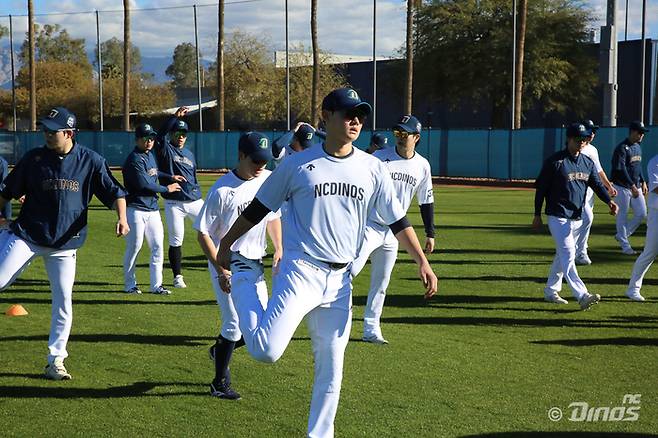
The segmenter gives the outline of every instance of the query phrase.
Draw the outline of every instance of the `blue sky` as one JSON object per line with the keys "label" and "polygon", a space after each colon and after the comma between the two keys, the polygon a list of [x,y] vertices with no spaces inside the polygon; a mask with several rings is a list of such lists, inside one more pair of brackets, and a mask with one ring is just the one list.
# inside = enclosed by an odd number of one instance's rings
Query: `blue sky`
{"label": "blue sky", "polygon": [[[212,58],[216,48],[217,31],[216,0],[132,0],[133,9],[163,7],[186,7],[159,11],[135,10],[132,15],[132,39],[144,56],[170,56],[177,44],[185,41],[194,42],[194,25],[191,5],[198,3],[199,38],[201,50]],[[319,39],[321,48],[326,51],[343,54],[368,55],[372,54],[372,0],[332,0],[319,2]],[[84,37],[89,45],[95,44],[95,18],[93,14],[70,14],[82,11],[116,11],[100,13],[102,41],[114,36],[122,37],[122,2],[115,0],[35,0],[36,14],[61,13],[61,15],[36,16],[37,23],[59,23],[75,37]],[[228,33],[239,29],[267,37],[274,48],[280,50],[285,47],[284,0],[226,0],[225,22]],[[404,37],[406,0],[377,0],[377,56],[391,56],[403,45]],[[310,31],[308,23],[310,12],[310,0],[289,0],[290,38],[292,44],[310,45]],[[14,37],[20,42],[27,27],[27,18],[20,16],[27,13],[25,0],[2,0],[1,15],[14,14]],[[629,39],[639,39],[641,28],[641,0],[629,0]],[[648,37],[658,38],[658,1],[648,1]],[[588,0],[584,2],[592,7],[594,16],[601,21],[605,19],[606,0]],[[619,14],[619,39],[624,38],[624,14],[625,0],[618,0]],[[8,25],[7,17],[0,17],[0,24]]]}

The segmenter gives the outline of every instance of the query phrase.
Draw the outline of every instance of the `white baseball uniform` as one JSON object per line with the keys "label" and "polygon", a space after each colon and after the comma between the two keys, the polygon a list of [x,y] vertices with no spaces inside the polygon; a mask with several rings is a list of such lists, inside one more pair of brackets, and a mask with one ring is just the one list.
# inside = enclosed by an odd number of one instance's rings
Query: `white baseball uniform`
{"label": "white baseball uniform", "polygon": [[[258,177],[243,181],[233,170],[218,179],[207,193],[206,199],[194,225],[196,230],[211,237],[216,247],[243,211],[250,203],[263,183],[272,172],[265,170]],[[250,230],[233,244],[231,249],[234,253],[236,267],[233,271],[232,280],[234,293],[240,294],[239,286],[252,289],[264,307],[267,302],[267,287],[265,282],[263,265],[261,259],[266,253],[266,227],[267,223],[280,217],[280,212],[270,212],[266,218]],[[221,290],[217,273],[213,265],[209,261],[208,265],[212,283],[221,312],[220,318],[222,322],[221,335],[229,341],[237,342],[242,335],[239,328],[238,317],[233,301],[233,294],[227,294]],[[240,281],[241,277],[245,277],[247,281]]]}
{"label": "white baseball uniform", "polygon": [[[355,278],[364,267],[368,259],[372,257],[371,279],[366,306],[364,313],[364,337],[375,335],[381,336],[380,320],[383,309],[386,292],[390,279],[391,273],[397,257],[398,241],[384,220],[374,210],[369,217],[365,231],[365,237],[359,255],[352,265],[352,273]],[[415,195],[419,204],[429,204],[434,202],[430,163],[417,152],[411,159],[402,158],[397,152],[395,146],[375,151],[373,155],[383,162],[392,179],[396,197],[406,213]]]}
{"label": "white baseball uniform", "polygon": [[[257,193],[256,198],[268,209],[275,211],[287,200],[289,211],[283,222],[284,253],[279,272],[273,279],[272,296],[264,309],[256,293],[232,293],[245,343],[251,355],[259,361],[273,362],[281,357],[302,319],[306,316],[314,354],[314,380],[308,425],[308,435],[312,437],[333,437],[333,425],[338,405],[345,348],[348,342],[351,325],[351,281],[350,264],[355,259],[362,244],[367,218],[372,209],[377,211],[384,222],[391,224],[404,217],[404,212],[396,198],[391,179],[382,162],[356,148],[346,157],[338,158],[327,154],[320,144],[287,157],[273,172]],[[234,290],[243,290],[239,283],[249,279],[235,278],[235,273],[232,282]],[[232,271],[238,266],[233,262]]]}
{"label": "white baseball uniform", "polygon": [[183,245],[185,225],[184,221],[187,216],[194,224],[203,204],[203,199],[191,201],[185,201],[165,199],[164,203],[165,211],[165,216],[168,228],[168,232],[169,246],[178,247]]}
{"label": "white baseball uniform", "polygon": [[[583,205],[582,213],[581,217],[582,223],[579,229],[574,232],[576,250],[576,258],[587,255],[588,244],[588,240],[593,220],[594,196],[594,191],[588,187],[585,202]],[[580,153],[590,158],[594,163],[596,172],[599,173],[603,171],[600,161],[598,151],[595,146],[590,143],[583,147]]]}

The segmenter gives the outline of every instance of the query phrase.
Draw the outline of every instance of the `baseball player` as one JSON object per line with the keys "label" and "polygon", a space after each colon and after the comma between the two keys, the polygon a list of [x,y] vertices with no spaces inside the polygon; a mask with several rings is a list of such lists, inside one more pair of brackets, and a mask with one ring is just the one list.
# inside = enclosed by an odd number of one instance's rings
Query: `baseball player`
{"label": "baseball player", "polygon": [[[406,213],[415,195],[419,203],[426,235],[425,250],[428,255],[434,248],[433,192],[430,166],[428,161],[414,150],[420,138],[422,126],[414,115],[404,115],[393,129],[396,140],[396,147],[377,150],[373,155],[384,163],[386,169],[391,175],[396,197]],[[352,274],[356,278],[370,257],[372,264],[370,286],[364,316],[363,341],[378,344],[387,344],[388,342],[382,335],[380,323],[386,292],[397,256],[398,242],[390,229],[374,210],[369,217],[366,225],[364,241],[357,258],[352,265]]]}
{"label": "baseball player", "polygon": [[648,172],[648,188],[649,190],[647,198],[648,209],[646,238],[644,248],[634,265],[626,294],[628,298],[634,301],[646,301],[640,292],[642,286],[643,278],[652,264],[658,254],[658,154],[649,161],[647,168]]}
{"label": "baseball player", "polygon": [[[178,175],[167,175],[158,171],[155,158],[151,152],[154,146],[157,133],[150,124],[141,124],[135,129],[136,147],[128,156],[122,169],[125,188],[129,192],[126,198],[127,206],[127,219],[131,231],[126,237],[126,247],[123,264],[125,292],[132,294],[142,294],[137,284],[135,272],[137,256],[145,238],[151,250],[150,267],[150,292],[155,294],[170,295],[170,291],[163,287],[163,249],[164,231],[158,204],[158,193],[168,193],[179,192],[181,188],[178,182],[185,183],[185,177]],[[171,181],[167,186],[163,186],[158,183],[158,177]]]}
{"label": "baseball player", "polygon": [[552,264],[547,283],[544,290],[545,300],[557,304],[568,304],[559,294],[564,276],[582,310],[586,310],[600,301],[600,294],[590,294],[578,274],[575,263],[575,245],[574,232],[580,228],[582,211],[586,196],[586,187],[591,187],[600,199],[609,206],[611,214],[616,214],[619,208],[611,199],[600,179],[593,162],[590,158],[580,153],[592,132],[582,124],[572,124],[567,129],[567,147],[551,156],[546,160],[536,181],[535,212],[533,228],[540,229],[542,225],[541,210],[545,198],[549,229],[556,244],[556,254]]}
{"label": "baseball player", "polygon": [[65,108],[57,107],[39,122],[44,131],[46,145],[27,152],[8,176],[0,193],[0,209],[11,199],[27,195],[16,220],[11,223],[10,232],[0,233],[0,289],[8,288],[36,256],[43,258],[52,293],[52,312],[45,377],[55,380],[72,379],[64,366],[64,360],[68,355],[66,348],[72,324],[72,294],[76,265],[76,251],[84,243],[87,231],[87,215],[88,207],[94,195],[102,201],[105,206],[116,209],[118,217],[116,236],[125,236],[129,230],[126,218],[125,192],[111,174],[106,162],[100,155],[81,145],[75,140],[76,116]]}
{"label": "baseball player", "polygon": [[[348,342],[351,325],[351,265],[362,243],[367,216],[375,209],[419,266],[419,274],[426,287],[425,298],[433,296],[437,288],[437,280],[394,192],[391,178],[382,162],[353,146],[371,109],[352,89],[342,88],[333,91],[322,100],[322,117],[326,123],[326,142],[286,158],[263,184],[252,201],[221,241],[217,256],[217,270],[230,270],[234,279],[225,274],[220,277],[220,285],[224,291],[230,292],[238,314],[240,327],[249,353],[258,361],[274,362],[281,357],[302,319],[306,316],[314,354],[314,379],[308,424],[308,437],[332,437],[334,430],[334,420],[338,405],[345,349]],[[267,307],[263,306],[253,288],[243,287],[237,283],[248,279],[237,276],[242,259],[230,250],[237,240],[272,211],[277,211],[286,199],[289,207],[283,236],[285,249],[278,273],[273,280],[272,295]]]}
{"label": "baseball player", "polygon": [[[221,291],[217,270],[215,271],[217,250],[220,241],[244,209],[252,200],[263,183],[272,172],[264,168],[273,157],[269,140],[262,133],[250,132],[241,135],[239,141],[239,163],[237,168],[218,179],[208,193],[206,199],[194,226],[198,233],[198,240],[209,261],[209,271],[221,313],[222,326],[215,345],[209,351],[215,362],[215,377],[210,386],[211,396],[228,399],[239,399],[240,395],[231,388],[231,380],[229,364],[233,351],[242,337],[238,322],[238,318],[232,296]],[[275,248],[273,259],[273,271],[276,272],[282,254],[280,213],[272,212],[232,245],[231,250],[234,254],[237,269],[233,273],[234,294],[243,293],[239,288],[248,288],[256,294],[263,307],[267,302],[267,291],[262,260],[266,253],[266,242],[265,233],[266,227]],[[221,270],[221,275],[228,275],[227,271]]]}
{"label": "baseball player", "polygon": [[[8,163],[4,158],[0,156],[0,187],[8,174]],[[6,202],[4,206],[0,212],[0,218],[4,218],[8,220],[12,219],[12,213],[11,202]]]}
{"label": "baseball player", "polygon": [[378,133],[374,133],[371,138],[370,143],[366,151],[367,153],[372,154],[376,151],[388,147],[388,138],[382,134]]}
{"label": "baseball player", "polygon": [[[179,175],[184,177],[184,181],[180,181],[181,190],[162,194],[164,200],[165,214],[168,230],[169,245],[168,256],[174,278],[173,283],[174,288],[183,288],[187,287],[182,274],[182,248],[185,227],[184,220],[187,216],[194,222],[203,204],[202,195],[196,174],[196,161],[193,153],[185,146],[189,129],[187,123],[179,119],[185,116],[188,111],[188,107],[181,107],[165,123],[158,133],[155,146],[158,169],[166,175]],[[160,184],[165,185],[170,182],[168,177],[160,178]],[[169,138],[165,138],[167,133]]]}
{"label": "baseball player", "polygon": [[[577,265],[590,265],[592,262],[587,252],[588,246],[588,240],[593,220],[594,194],[593,190],[588,187],[587,190],[586,201],[583,206],[582,217],[582,224],[575,234],[576,240],[576,257],[575,261]],[[615,197],[618,193],[609,180],[600,163],[598,151],[592,142],[599,127],[590,120],[587,120],[582,123],[586,128],[593,131],[585,146],[581,149],[581,154],[588,156],[594,162],[595,168],[601,180],[611,197]]]}
{"label": "baseball player", "polygon": [[314,139],[316,131],[310,124],[303,122],[299,122],[294,128],[274,141],[272,148],[273,158],[278,161],[282,160],[283,158],[292,154],[309,148],[315,143]]}
{"label": "baseball player", "polygon": [[[642,174],[642,151],[640,145],[647,131],[643,123],[639,121],[635,121],[630,124],[628,137],[615,148],[612,158],[612,168],[611,179],[618,193],[619,211],[616,220],[616,233],[615,238],[621,245],[622,253],[629,255],[636,254],[628,239],[636,230],[647,215],[645,199],[644,197],[647,193],[647,186]],[[630,207],[633,211],[633,218],[629,221],[627,215]]]}

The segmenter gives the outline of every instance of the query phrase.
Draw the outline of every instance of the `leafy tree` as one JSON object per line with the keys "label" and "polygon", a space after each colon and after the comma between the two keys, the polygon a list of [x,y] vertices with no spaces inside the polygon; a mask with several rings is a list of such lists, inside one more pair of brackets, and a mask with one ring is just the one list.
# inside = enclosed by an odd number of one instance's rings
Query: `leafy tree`
{"label": "leafy tree", "polygon": [[8,34],[9,31],[8,28],[2,25],[0,25],[0,38],[1,38]]}
{"label": "leafy tree", "polygon": [[172,64],[168,66],[165,72],[168,76],[172,78],[175,87],[197,87],[197,77],[196,68],[197,64],[196,57],[196,49],[194,45],[188,42],[177,45],[174,51]]}
{"label": "leafy tree", "polygon": [[[76,39],[71,37],[66,30],[58,24],[47,24],[41,27],[37,24],[34,25],[35,41],[35,62],[54,61],[59,61],[79,65],[87,71],[91,73],[91,67],[85,51],[85,42],[84,38]],[[27,39],[23,42],[18,57],[22,65],[26,65],[29,57],[29,43]]]}
{"label": "leafy tree", "polygon": [[[103,78],[120,77],[123,73],[123,41],[115,37],[113,37],[101,43],[102,67]],[[139,48],[133,44],[130,45],[131,73],[137,74],[142,70],[141,55]],[[98,50],[96,47],[95,52],[96,61],[98,58]],[[97,65],[97,60],[94,64]]]}
{"label": "leafy tree", "polygon": [[[419,92],[456,106],[465,101],[490,102],[492,107],[492,126],[505,127],[510,102],[511,70],[512,14],[509,0],[433,0],[424,4],[417,12],[417,60],[424,68],[417,71]],[[596,59],[586,55],[588,32],[593,14],[577,0],[536,0],[528,3],[528,18],[526,31],[523,94],[523,108],[527,109],[540,102],[545,110],[565,113],[567,109],[574,110],[581,117],[592,105],[596,83]]]}

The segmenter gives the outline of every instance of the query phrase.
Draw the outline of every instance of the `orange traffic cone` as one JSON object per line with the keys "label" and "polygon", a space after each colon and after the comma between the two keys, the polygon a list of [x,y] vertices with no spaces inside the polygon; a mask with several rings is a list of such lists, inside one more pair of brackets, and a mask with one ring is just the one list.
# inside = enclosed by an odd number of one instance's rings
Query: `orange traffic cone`
{"label": "orange traffic cone", "polygon": [[4,313],[8,316],[23,316],[28,315],[28,313],[25,308],[21,305],[20,304],[16,304],[11,306],[10,306],[6,312]]}

